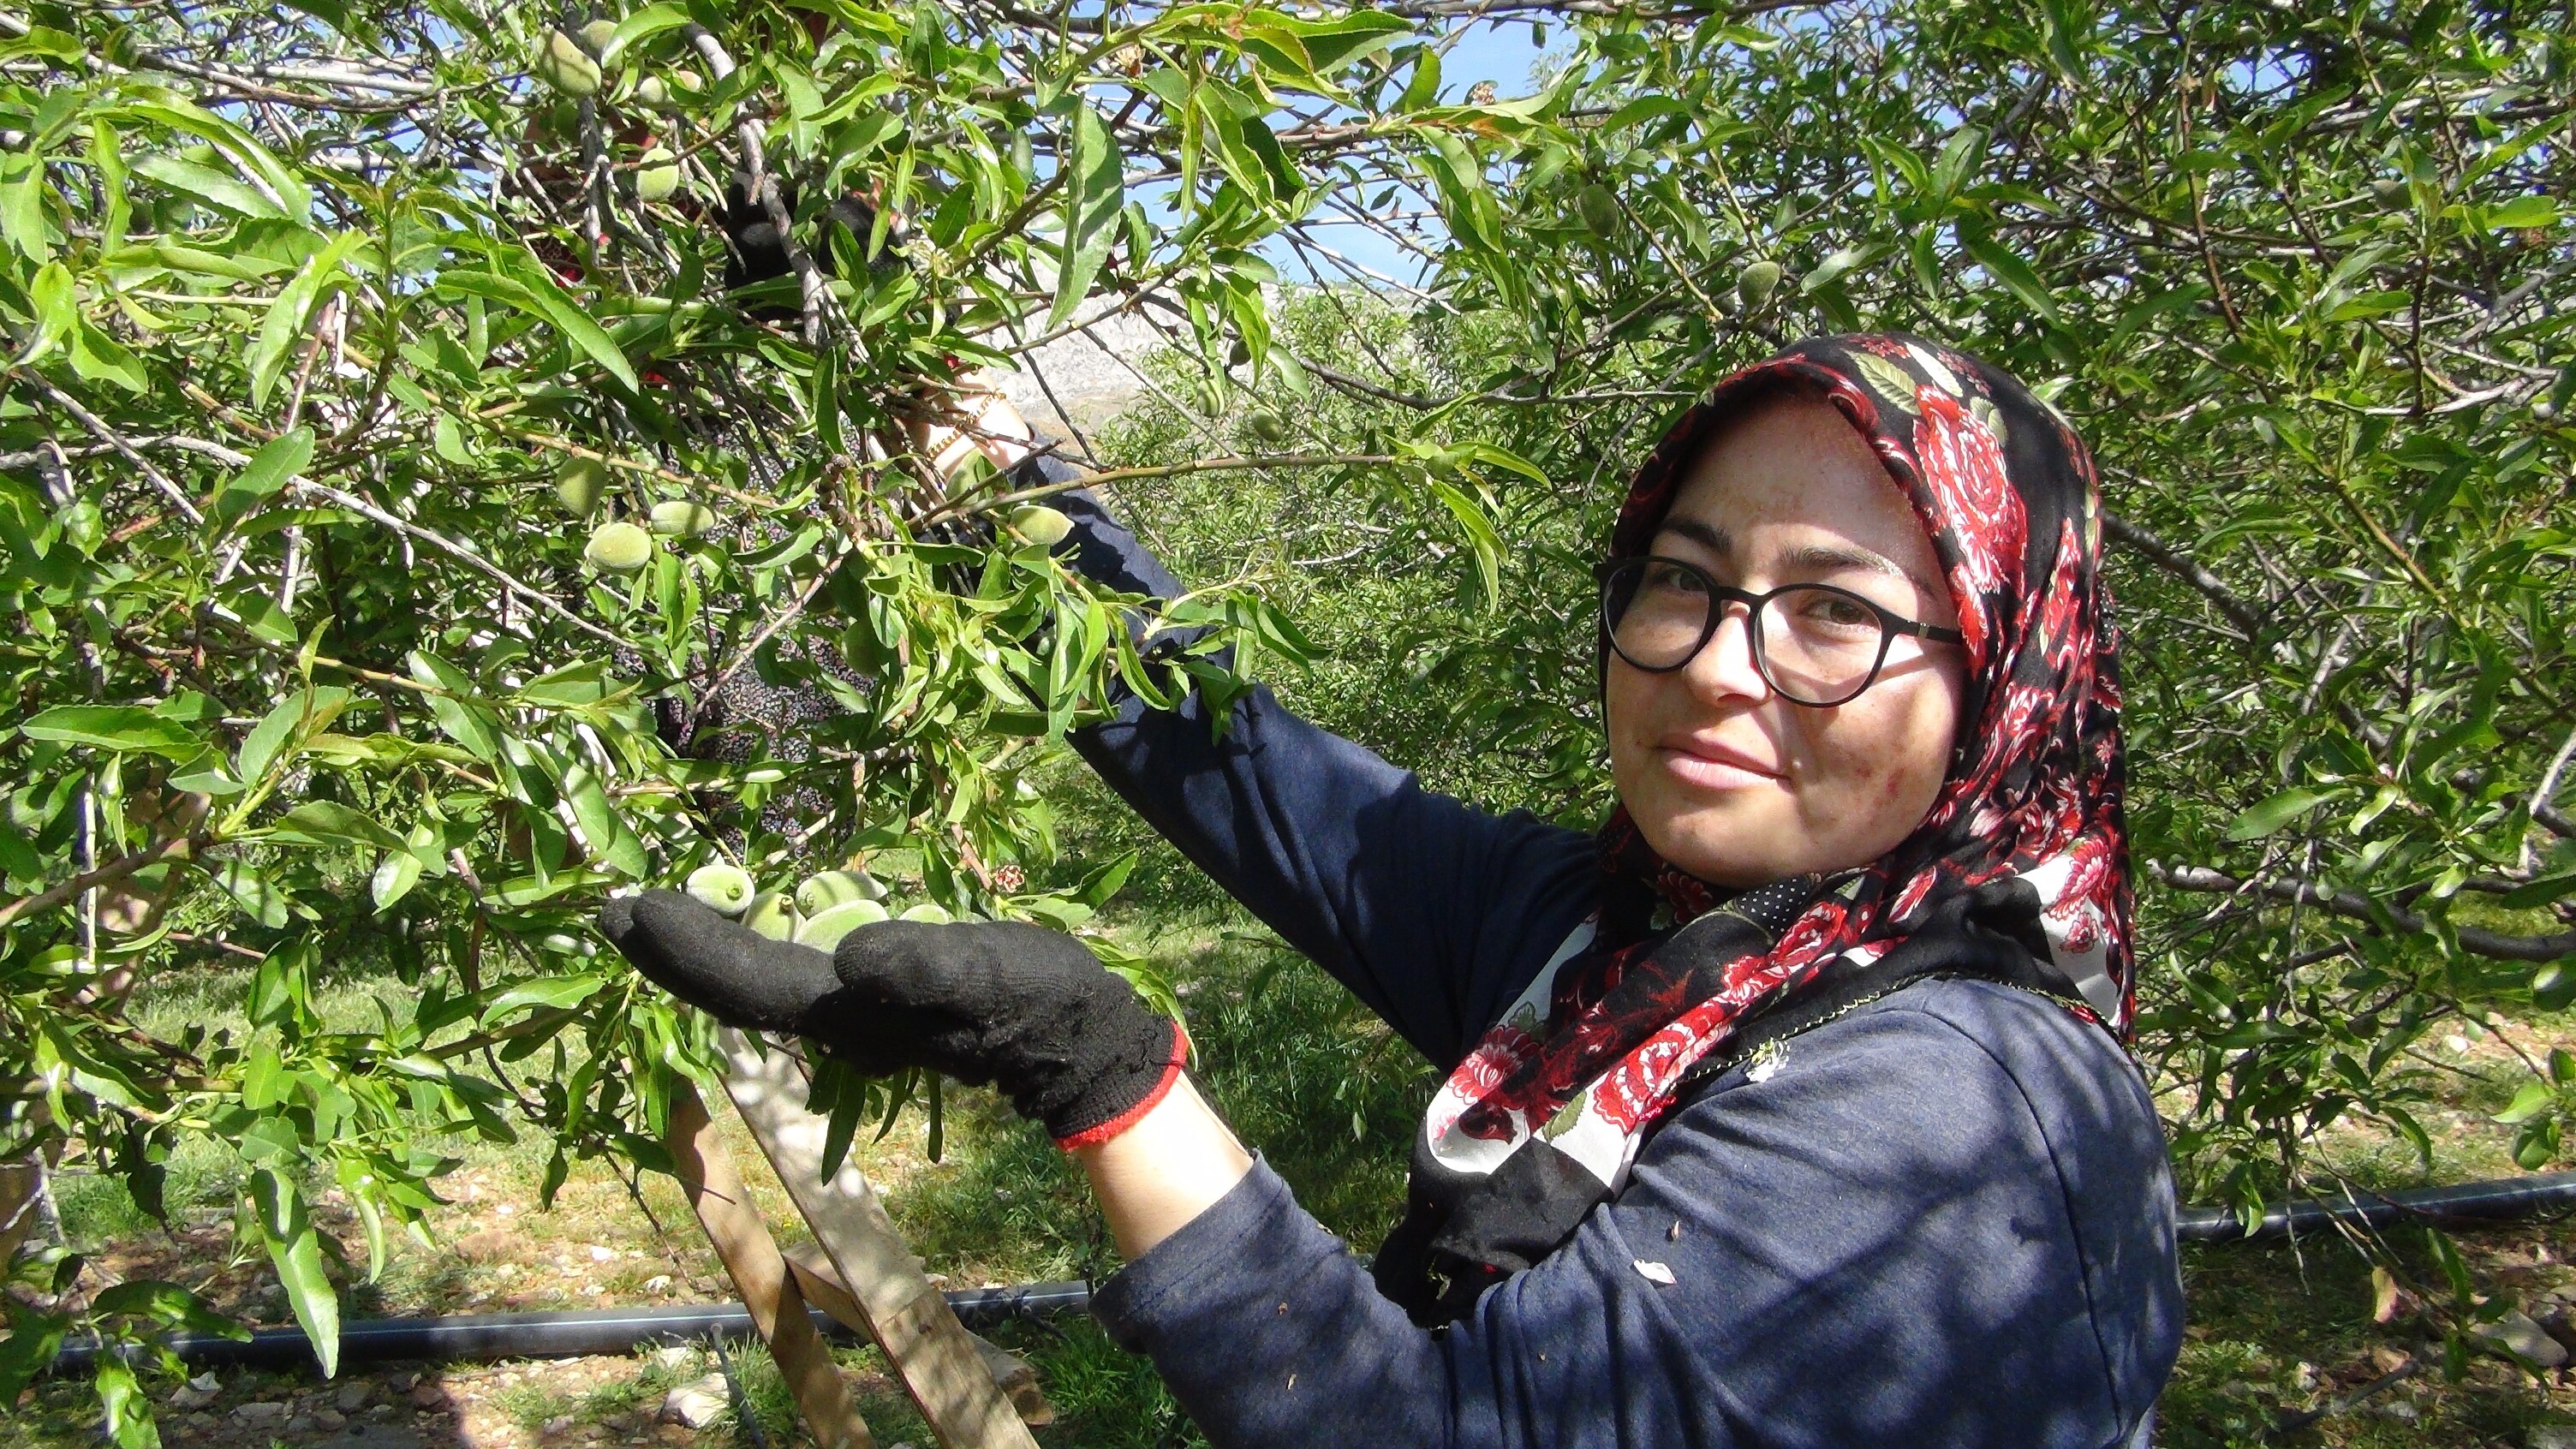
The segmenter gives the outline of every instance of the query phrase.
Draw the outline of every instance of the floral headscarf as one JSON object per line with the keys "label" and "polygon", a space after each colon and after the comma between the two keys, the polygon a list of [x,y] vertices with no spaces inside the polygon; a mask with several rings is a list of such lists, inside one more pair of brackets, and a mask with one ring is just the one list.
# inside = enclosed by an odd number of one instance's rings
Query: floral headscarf
{"label": "floral headscarf", "polygon": [[1646,554],[1677,492],[1716,433],[1762,396],[1799,383],[1823,395],[1869,443],[1929,534],[1955,603],[1968,659],[1960,741],[1936,804],[1907,839],[1865,867],[1830,877],[1801,876],[1731,896],[1660,859],[1622,808],[1602,830],[1603,902],[1435,1095],[1415,1150],[1409,1214],[1379,1256],[1380,1285],[1429,1323],[1461,1315],[1485,1286],[1544,1257],[1621,1184],[1645,1133],[1692,1084],[1797,1030],[1925,975],[1976,975],[2046,992],[2125,1041],[2133,1006],[2115,634],[2101,586],[2099,485],[2088,451],[2063,418],[2008,375],[1958,352],[1899,334],[1812,339],[1724,381],[1671,427],[1636,476],[1609,541],[1613,561]]}

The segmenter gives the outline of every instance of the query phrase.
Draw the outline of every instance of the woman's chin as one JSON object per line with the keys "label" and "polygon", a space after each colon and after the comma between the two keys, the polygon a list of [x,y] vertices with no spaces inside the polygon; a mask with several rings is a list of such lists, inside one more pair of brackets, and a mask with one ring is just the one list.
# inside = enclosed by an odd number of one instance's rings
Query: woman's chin
{"label": "woman's chin", "polygon": [[1803,867],[1769,853],[1749,854],[1743,848],[1748,840],[1778,839],[1779,827],[1774,823],[1747,818],[1754,812],[1703,808],[1690,811],[1683,817],[1639,821],[1648,843],[1667,861],[1696,878],[1727,888],[1749,888],[1787,877]]}

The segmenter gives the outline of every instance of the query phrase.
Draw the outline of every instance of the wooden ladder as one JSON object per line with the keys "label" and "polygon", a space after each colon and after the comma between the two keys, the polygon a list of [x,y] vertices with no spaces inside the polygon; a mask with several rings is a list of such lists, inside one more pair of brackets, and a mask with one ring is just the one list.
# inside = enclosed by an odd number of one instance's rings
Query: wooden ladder
{"label": "wooden ladder", "polygon": [[698,1093],[684,1078],[671,1106],[669,1141],[680,1182],[822,1449],[874,1449],[874,1442],[806,1309],[817,1308],[876,1343],[944,1449],[1037,1449],[1027,1424],[1051,1418],[1025,1365],[966,1330],[898,1233],[871,1186],[847,1156],[828,1181],[821,1176],[826,1121],[808,1110],[808,1082],[795,1055],[728,1026],[717,1031],[728,1097],[816,1238],[821,1253],[785,1254],[753,1205]]}

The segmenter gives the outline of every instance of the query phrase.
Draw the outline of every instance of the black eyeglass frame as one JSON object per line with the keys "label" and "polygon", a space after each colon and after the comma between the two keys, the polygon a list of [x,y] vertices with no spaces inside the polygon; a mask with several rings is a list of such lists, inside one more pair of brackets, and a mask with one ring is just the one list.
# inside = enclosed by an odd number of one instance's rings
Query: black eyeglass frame
{"label": "black eyeglass frame", "polygon": [[[1907,618],[1860,594],[1830,584],[1800,583],[1784,585],[1759,594],[1719,583],[1706,570],[1687,561],[1659,555],[1647,555],[1602,562],[1594,571],[1600,587],[1599,626],[1603,642],[1623,661],[1645,673],[1674,673],[1688,666],[1708,646],[1726,616],[1725,603],[1740,602],[1747,606],[1748,643],[1755,667],[1771,688],[1789,702],[1812,708],[1831,708],[1855,699],[1874,685],[1897,634],[1955,644],[1965,644],[1964,632]],[[1813,701],[1800,698],[1773,675],[1762,637],[1762,611],[1773,598],[1794,591],[1821,591],[1855,602],[1872,613],[1881,624],[1881,642],[1871,665],[1851,692],[1831,700]],[[1699,640],[1675,663],[1659,666],[1645,664],[1628,655],[1617,643],[1617,625],[1626,605],[1614,617],[1611,588],[1620,571],[1651,564],[1669,565],[1695,577],[1708,589],[1711,601]]]}

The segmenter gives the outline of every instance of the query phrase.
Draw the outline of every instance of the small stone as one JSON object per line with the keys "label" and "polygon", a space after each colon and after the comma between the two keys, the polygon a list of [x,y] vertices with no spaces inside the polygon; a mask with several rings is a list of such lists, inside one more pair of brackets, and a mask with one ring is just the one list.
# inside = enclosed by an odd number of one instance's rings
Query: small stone
{"label": "small stone", "polygon": [[547,1437],[557,1437],[567,1433],[576,1425],[576,1420],[567,1414],[546,1419],[541,1426],[541,1434]]}
{"label": "small stone", "polygon": [[2500,1350],[2514,1358],[2545,1369],[2555,1369],[2567,1365],[2570,1359],[2569,1350],[2546,1332],[2538,1322],[2518,1311],[2509,1311],[2496,1321],[2474,1325],[2469,1334],[2492,1349]]}
{"label": "small stone", "polygon": [[215,1401],[217,1395],[213,1389],[200,1389],[192,1381],[171,1392],[166,1402],[173,1410],[184,1411],[201,1410]]}
{"label": "small stone", "polygon": [[346,1425],[346,1416],[335,1408],[325,1407],[314,1411],[311,1417],[313,1422],[325,1431],[335,1431]]}
{"label": "small stone", "polygon": [[473,1233],[458,1240],[455,1245],[457,1251],[468,1260],[478,1262],[495,1262],[512,1255],[521,1243],[519,1234],[496,1228]]}
{"label": "small stone", "polygon": [[210,1370],[186,1381],[190,1389],[203,1393],[212,1394],[219,1390],[220,1382],[216,1374]]}
{"label": "small stone", "polygon": [[434,1382],[423,1381],[416,1384],[410,1391],[408,1397],[413,1405],[420,1408],[435,1408],[446,1402],[446,1394],[442,1386]]}
{"label": "small stone", "polygon": [[184,1421],[193,1428],[203,1430],[212,1429],[220,1420],[210,1412],[199,1411],[185,1415]]}
{"label": "small stone", "polygon": [[388,1390],[395,1394],[406,1394],[420,1381],[420,1376],[414,1372],[399,1372],[386,1377],[385,1384]]}
{"label": "small stone", "polygon": [[730,1401],[724,1377],[720,1372],[709,1374],[673,1389],[666,1396],[659,1415],[663,1421],[679,1424],[691,1429],[705,1429],[730,1410]]}
{"label": "small stone", "polygon": [[304,1414],[296,1414],[288,1419],[282,1432],[292,1435],[303,1435],[313,1432],[318,1426],[312,1416]]}
{"label": "small stone", "polygon": [[2407,1423],[2414,1423],[2419,1417],[2419,1412],[2414,1405],[2402,1400],[2395,1400],[2382,1405],[2378,1411],[2386,1417]]}
{"label": "small stone", "polygon": [[654,1367],[673,1372],[692,1366],[696,1360],[697,1350],[687,1345],[672,1344],[656,1348],[648,1357],[648,1362]]}
{"label": "small stone", "polygon": [[288,1406],[281,1402],[255,1401],[235,1406],[231,1416],[246,1423],[263,1423],[282,1420],[287,1416]]}
{"label": "small stone", "polygon": [[2443,1044],[2446,1049],[2456,1055],[2466,1055],[2470,1048],[2469,1039],[2464,1035],[2455,1033],[2444,1036]]}
{"label": "small stone", "polygon": [[669,1274],[654,1276],[646,1280],[642,1286],[642,1291],[649,1294],[656,1294],[669,1290],[673,1281]]}
{"label": "small stone", "polygon": [[2525,1441],[2526,1449],[2576,1449],[2576,1424],[2536,1424],[2529,1428]]}
{"label": "small stone", "polygon": [[588,1254],[593,1262],[604,1262],[611,1261],[615,1256],[614,1251],[608,1247],[597,1245],[593,1245],[588,1248]]}

